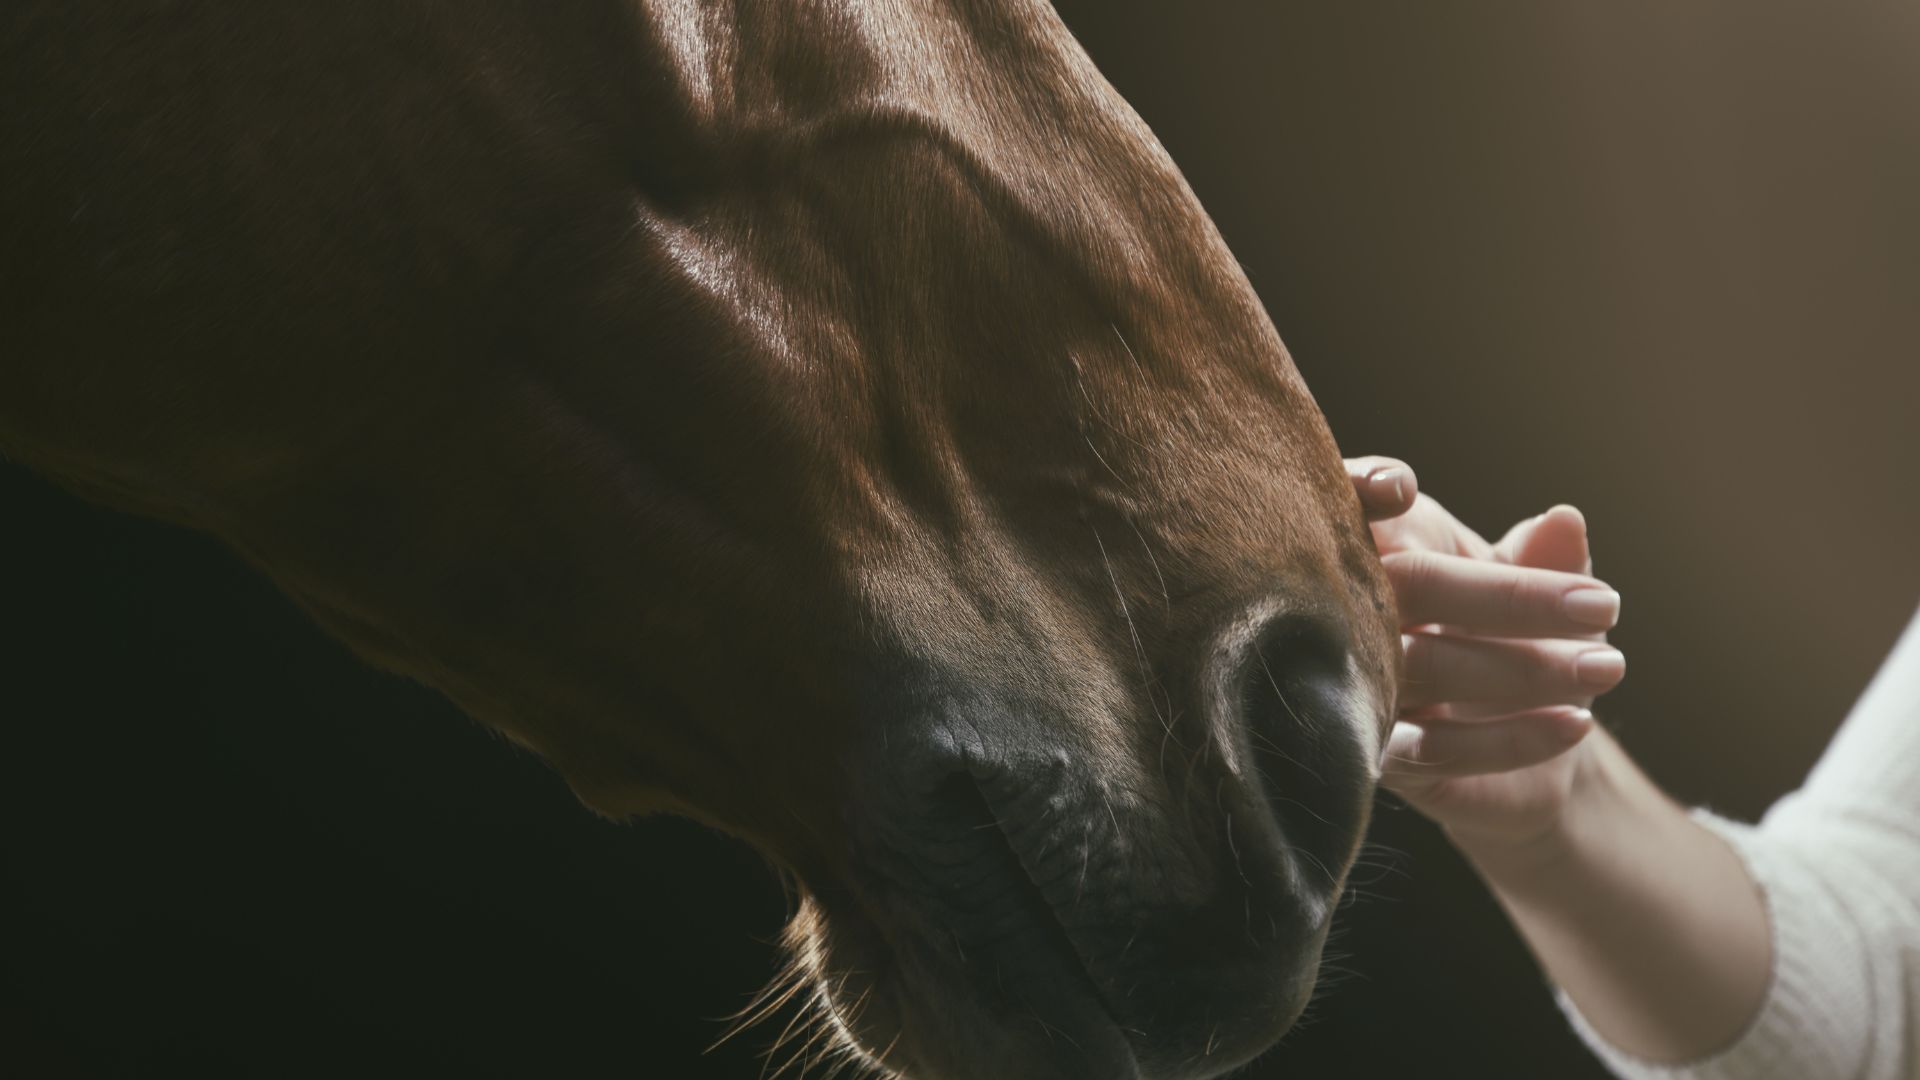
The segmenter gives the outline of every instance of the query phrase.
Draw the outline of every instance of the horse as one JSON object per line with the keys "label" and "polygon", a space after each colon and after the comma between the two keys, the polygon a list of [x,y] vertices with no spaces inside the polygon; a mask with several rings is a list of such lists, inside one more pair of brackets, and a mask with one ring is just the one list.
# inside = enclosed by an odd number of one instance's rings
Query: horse
{"label": "horse", "polygon": [[1280,1038],[1309,999],[1332,912],[1366,824],[1399,663],[1391,596],[1327,426],[1248,281],[1167,153],[1041,0],[533,0],[71,4],[26,0],[0,13],[0,287],[9,342],[0,371],[0,452],[100,503],[215,535],[368,662],[421,681],[552,765],[589,809],[609,817],[682,814],[748,840],[789,873],[799,894],[792,983],[846,1056],[888,1074],[918,1077],[1193,1078],[1237,1068]]}

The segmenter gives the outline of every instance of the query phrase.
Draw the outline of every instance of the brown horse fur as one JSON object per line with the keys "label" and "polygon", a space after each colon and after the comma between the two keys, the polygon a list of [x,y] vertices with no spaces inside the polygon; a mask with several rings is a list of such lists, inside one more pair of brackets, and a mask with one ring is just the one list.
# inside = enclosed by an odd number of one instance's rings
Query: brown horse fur
{"label": "brown horse fur", "polygon": [[1207,1077],[1247,1060],[1283,1032],[1309,993],[1330,909],[1363,827],[1397,654],[1383,579],[1328,431],[1238,266],[1158,142],[1038,0],[669,0],[73,3],[27,0],[0,13],[0,269],[7,343],[0,369],[0,450],[95,498],[220,536],[368,660],[427,682],[546,759],[602,814],[683,812],[750,839],[791,871],[807,897],[795,937],[806,981],[849,1053],[921,1077]]}

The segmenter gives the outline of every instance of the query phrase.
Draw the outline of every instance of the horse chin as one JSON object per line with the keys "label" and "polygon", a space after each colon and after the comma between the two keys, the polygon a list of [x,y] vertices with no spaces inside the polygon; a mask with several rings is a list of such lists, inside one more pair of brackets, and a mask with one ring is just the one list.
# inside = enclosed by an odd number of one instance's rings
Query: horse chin
{"label": "horse chin", "polygon": [[804,980],[815,1014],[813,1036],[819,1041],[802,1056],[849,1059],[885,1075],[940,1080],[1017,1076],[1039,1080],[1129,1080],[1144,1076],[1128,1039],[1100,1001],[1081,962],[1042,940],[1059,932],[1038,924],[1012,928],[1004,945],[994,949],[992,985],[982,985],[984,971],[970,960],[960,961],[937,941],[902,933],[912,918],[897,919],[889,930],[859,913],[830,918],[816,901],[805,906],[790,935],[796,979]]}
{"label": "horse chin", "polygon": [[[1008,836],[970,780],[943,794],[942,844],[930,842],[893,865],[870,866],[864,883],[814,890],[789,932],[794,978],[817,1011],[814,1046],[895,1075],[942,1080],[1016,1076],[1033,1080],[1200,1080],[1238,1068],[1273,1045],[1301,1012],[1312,990],[1332,896],[1294,893],[1262,900],[1236,894],[1171,905],[1158,887],[1094,869],[1086,882],[1037,854],[1053,842],[1038,834]],[[1096,889],[1108,905],[1141,913],[1124,931],[1108,919],[1088,922]],[[1157,857],[1176,865],[1180,854],[1165,850]]]}
{"label": "horse chin", "polygon": [[[802,989],[815,1016],[803,1035],[789,1036],[800,1060],[853,1061],[883,1075],[933,1080],[968,1080],[1017,1076],[1031,1080],[1205,1080],[1241,1067],[1275,1043],[1303,1009],[1310,994],[1324,928],[1296,956],[1295,976],[1279,999],[1262,993],[1262,1005],[1237,1015],[1226,1015],[1208,1028],[1149,1032],[1136,1025],[1152,1022],[1114,1008],[1051,914],[1010,921],[1003,939],[966,952],[921,912],[897,912],[884,924],[855,910],[833,916],[817,901],[809,901],[790,931],[794,986]],[[1173,970],[1132,972],[1134,977],[1186,985],[1211,973]],[[1233,973],[1224,974],[1230,988],[1238,981]]]}

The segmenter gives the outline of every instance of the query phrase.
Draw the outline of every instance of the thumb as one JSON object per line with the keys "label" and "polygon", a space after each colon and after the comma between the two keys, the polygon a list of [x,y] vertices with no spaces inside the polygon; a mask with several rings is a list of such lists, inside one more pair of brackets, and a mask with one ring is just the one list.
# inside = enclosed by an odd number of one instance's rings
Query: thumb
{"label": "thumb", "polygon": [[1495,547],[1495,559],[1515,565],[1574,573],[1591,574],[1592,566],[1586,522],[1580,511],[1572,506],[1559,505],[1543,514],[1520,523],[1508,532]]}

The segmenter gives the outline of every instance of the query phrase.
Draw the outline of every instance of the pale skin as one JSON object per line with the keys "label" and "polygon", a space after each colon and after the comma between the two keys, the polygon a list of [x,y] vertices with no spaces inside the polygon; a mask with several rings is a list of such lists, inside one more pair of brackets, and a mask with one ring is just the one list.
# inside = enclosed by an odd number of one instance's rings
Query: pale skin
{"label": "pale skin", "polygon": [[1624,659],[1603,637],[1619,616],[1619,596],[1592,575],[1585,519],[1565,505],[1518,524],[1491,544],[1418,490],[1412,469],[1391,458],[1365,457],[1346,462],[1397,596],[1407,653],[1399,716],[1388,747],[1382,783],[1440,825],[1483,877],[1544,968],[1600,1034],[1629,1054],[1664,1064],[1696,1061],[1731,1043],[1765,999],[1771,965],[1769,928],[1762,898],[1736,854],[1651,782],[1586,710],[1593,697],[1612,688],[1624,676]]}

